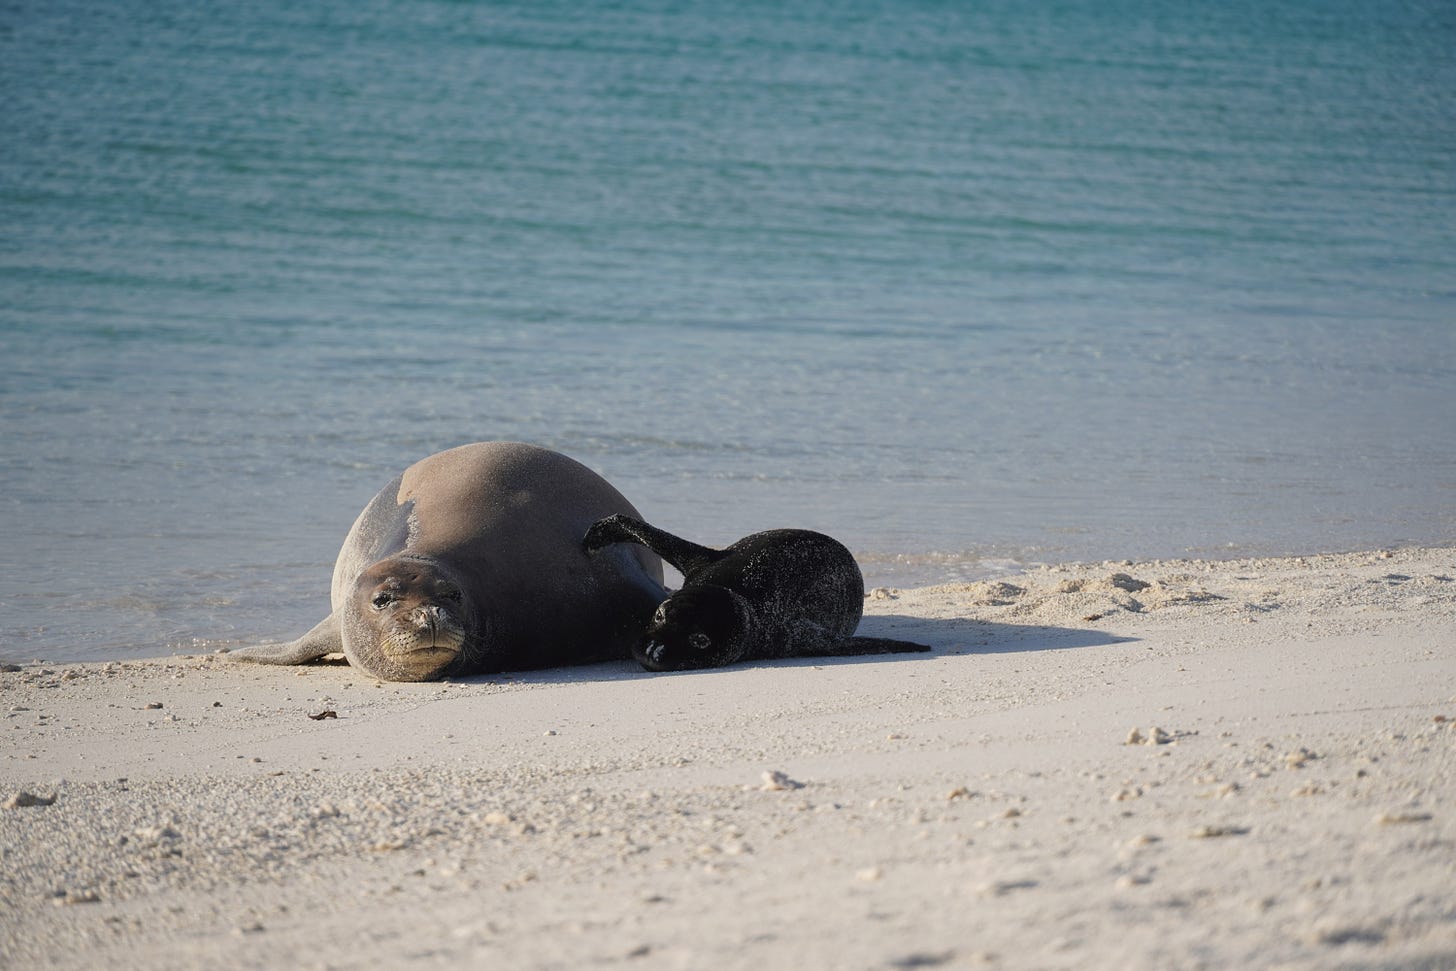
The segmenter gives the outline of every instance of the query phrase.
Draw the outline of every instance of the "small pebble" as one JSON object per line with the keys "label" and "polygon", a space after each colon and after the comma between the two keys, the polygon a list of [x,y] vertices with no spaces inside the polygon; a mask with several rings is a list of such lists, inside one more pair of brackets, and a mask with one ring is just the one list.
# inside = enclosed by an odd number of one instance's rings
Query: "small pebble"
{"label": "small pebble", "polygon": [[56,906],[65,906],[89,903],[96,903],[100,901],[99,895],[94,890],[84,890],[82,891],[67,891],[57,895],[54,901]]}
{"label": "small pebble", "polygon": [[1352,943],[1358,943],[1371,945],[1383,942],[1386,937],[1386,932],[1378,928],[1364,927],[1333,922],[1326,922],[1309,933],[1307,938],[1311,943],[1329,946],[1341,946]]}
{"label": "small pebble", "polygon": [[1037,887],[1037,882],[1032,880],[998,880],[982,884],[977,888],[980,893],[987,896],[1005,896],[1015,891],[1031,889]]}
{"label": "small pebble", "polygon": [[780,791],[803,788],[803,783],[794,780],[780,770],[766,770],[762,776],[763,782],[760,789],[764,791]]}

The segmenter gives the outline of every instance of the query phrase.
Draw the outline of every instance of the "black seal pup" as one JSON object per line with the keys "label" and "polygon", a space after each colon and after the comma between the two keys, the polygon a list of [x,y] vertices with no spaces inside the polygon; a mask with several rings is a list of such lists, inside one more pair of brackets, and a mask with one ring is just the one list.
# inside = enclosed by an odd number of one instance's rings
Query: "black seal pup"
{"label": "black seal pup", "polygon": [[644,545],[684,574],[684,586],[661,603],[633,653],[647,671],[669,671],[722,666],[745,660],[930,651],[928,646],[904,641],[853,636],[863,614],[863,577],[850,551],[831,537],[807,530],[783,529],[754,533],[721,550],[696,545],[634,518],[617,513],[592,525],[583,539],[584,549],[593,553],[618,542]]}
{"label": "black seal pup", "polygon": [[608,557],[586,556],[579,546],[583,529],[607,514],[637,512],[609,483],[583,465],[559,453],[522,443],[488,442],[461,446],[420,460],[390,482],[362,511],[345,539],[334,568],[330,615],[295,642],[233,650],[234,660],[296,665],[341,651],[353,665],[384,681],[419,681],[491,671],[548,667],[627,658],[665,591],[660,559],[643,548]]}

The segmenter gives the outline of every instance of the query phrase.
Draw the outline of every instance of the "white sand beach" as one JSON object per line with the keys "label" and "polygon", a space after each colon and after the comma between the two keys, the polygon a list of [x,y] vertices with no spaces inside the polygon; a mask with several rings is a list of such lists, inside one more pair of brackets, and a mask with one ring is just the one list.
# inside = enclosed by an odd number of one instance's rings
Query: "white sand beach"
{"label": "white sand beach", "polygon": [[1047,568],[995,582],[869,593],[864,632],[929,642],[934,654],[775,663],[682,674],[646,674],[628,662],[432,684],[381,684],[340,662],[297,668],[242,666],[215,655],[105,664],[27,665],[0,675],[0,965],[10,968],[955,968],[1456,968],[1456,549],[1413,549],[1286,559],[1099,564]]}

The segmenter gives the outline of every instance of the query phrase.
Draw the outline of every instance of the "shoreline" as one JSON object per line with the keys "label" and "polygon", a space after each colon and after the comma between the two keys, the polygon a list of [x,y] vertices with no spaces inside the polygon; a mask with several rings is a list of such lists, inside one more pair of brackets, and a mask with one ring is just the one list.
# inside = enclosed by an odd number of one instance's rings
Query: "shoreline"
{"label": "shoreline", "polygon": [[1456,965],[1456,770],[1456,547],[1309,556],[1048,566],[988,581],[869,592],[862,632],[929,642],[933,654],[788,662],[652,676],[625,662],[422,684],[381,684],[339,662],[292,668],[234,665],[217,655],[24,666],[1,675],[0,804],[37,801],[0,810],[0,955],[25,967],[344,967],[625,964],[637,967],[1041,967],[1128,966],[1438,967]]}
{"label": "shoreline", "polygon": [[[1182,567],[1199,572],[1211,565],[1284,561],[1320,562],[1331,557],[1364,557],[1456,548],[1456,542],[1413,543],[1337,552],[1261,554],[1244,549],[1133,558],[1045,561],[1033,558],[1019,560],[1006,556],[928,551],[914,554],[854,553],[865,576],[866,591],[880,588],[909,590],[1011,581],[1017,576],[1105,568],[1115,570],[1136,563],[1159,569]],[[294,611],[289,620],[249,635],[235,631],[228,636],[201,633],[170,643],[89,648],[70,656],[76,648],[32,645],[28,650],[0,643],[0,668],[38,666],[49,667],[175,659],[213,653],[222,653],[251,644],[286,641],[315,625],[327,607],[327,589],[309,599],[313,606],[301,613]],[[669,566],[667,570],[669,589],[680,583],[680,576]],[[317,567],[326,576],[332,569],[332,560]],[[925,564],[937,564],[937,570],[925,571]],[[960,576],[957,563],[968,565]],[[874,611],[867,603],[867,617]]]}

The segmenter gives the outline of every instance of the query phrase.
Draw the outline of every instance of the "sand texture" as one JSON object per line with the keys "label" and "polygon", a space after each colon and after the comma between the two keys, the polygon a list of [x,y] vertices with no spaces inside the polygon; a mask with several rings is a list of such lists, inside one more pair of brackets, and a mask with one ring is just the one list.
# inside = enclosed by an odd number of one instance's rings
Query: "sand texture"
{"label": "sand texture", "polygon": [[215,655],[112,664],[28,665],[0,676],[0,965],[9,968],[1005,968],[1456,968],[1456,549],[1421,549],[1293,559],[1058,566],[994,582],[869,593],[863,633],[926,641],[934,654],[773,663],[686,674],[645,674],[628,662],[441,684],[380,684],[339,662],[292,669],[238,665]]}

